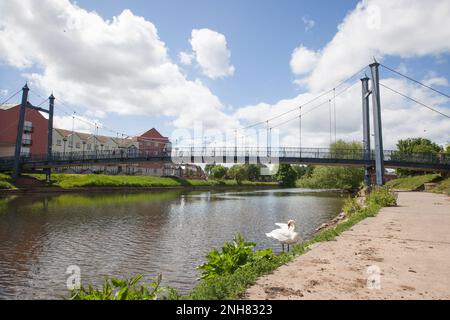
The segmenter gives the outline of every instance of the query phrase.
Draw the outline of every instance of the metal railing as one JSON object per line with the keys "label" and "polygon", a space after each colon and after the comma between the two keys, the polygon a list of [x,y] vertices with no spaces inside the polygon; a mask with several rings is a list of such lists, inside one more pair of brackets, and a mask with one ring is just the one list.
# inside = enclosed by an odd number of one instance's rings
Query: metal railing
{"label": "metal railing", "polygon": [[[99,161],[107,162],[108,161],[119,163],[123,161],[129,162],[134,160],[139,161],[153,160],[166,161],[176,161],[179,159],[184,159],[190,163],[192,159],[201,162],[205,162],[217,160],[217,163],[224,158],[231,158],[233,163],[235,157],[239,159],[246,158],[277,158],[295,162],[300,162],[305,159],[339,160],[343,162],[347,160],[365,162],[374,161],[375,155],[373,150],[367,155],[361,150],[346,149],[308,148],[282,147],[277,148],[255,147],[240,148],[228,147],[209,148],[193,147],[176,147],[169,151],[141,151],[134,149],[105,150],[72,152],[54,152],[51,157],[44,155],[21,156],[21,164],[33,164],[52,163],[56,165],[67,163],[89,163]],[[404,163],[437,164],[450,165],[450,155],[446,154],[419,153],[407,154],[392,150],[385,150],[383,156],[385,161]],[[0,158],[0,167],[3,168],[13,164],[14,157],[7,157],[5,158]]]}

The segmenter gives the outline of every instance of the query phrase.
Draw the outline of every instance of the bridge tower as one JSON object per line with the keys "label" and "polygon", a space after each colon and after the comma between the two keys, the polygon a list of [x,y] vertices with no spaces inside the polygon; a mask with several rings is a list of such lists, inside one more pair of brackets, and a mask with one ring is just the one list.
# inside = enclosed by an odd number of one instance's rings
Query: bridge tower
{"label": "bridge tower", "polygon": [[15,183],[20,173],[20,159],[22,146],[23,132],[24,128],[25,114],[28,101],[28,95],[29,89],[26,83],[22,90],[22,97],[19,114],[18,125],[16,140],[13,170],[12,181]]}
{"label": "bridge tower", "polygon": [[[370,160],[371,156],[370,137],[370,127],[369,104],[369,98],[370,94],[369,87],[369,79],[366,74],[365,77],[361,79],[362,85],[362,98],[363,132],[363,150],[364,160]],[[364,179],[365,185],[369,186],[371,183],[371,167],[366,165]]]}
{"label": "bridge tower", "polygon": [[379,63],[375,61],[374,63],[370,64],[371,71],[372,77],[372,89],[373,113],[373,117],[375,140],[375,160],[376,182],[377,185],[384,185],[384,159],[383,144],[382,133],[381,110],[380,96],[379,75]]}

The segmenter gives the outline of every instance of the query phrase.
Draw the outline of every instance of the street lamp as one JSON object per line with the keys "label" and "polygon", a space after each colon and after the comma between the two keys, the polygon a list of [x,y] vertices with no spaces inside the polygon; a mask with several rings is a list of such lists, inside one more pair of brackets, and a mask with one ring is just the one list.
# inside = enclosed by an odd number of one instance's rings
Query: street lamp
{"label": "street lamp", "polygon": [[63,139],[63,156],[65,159],[66,145],[67,139],[65,136]]}

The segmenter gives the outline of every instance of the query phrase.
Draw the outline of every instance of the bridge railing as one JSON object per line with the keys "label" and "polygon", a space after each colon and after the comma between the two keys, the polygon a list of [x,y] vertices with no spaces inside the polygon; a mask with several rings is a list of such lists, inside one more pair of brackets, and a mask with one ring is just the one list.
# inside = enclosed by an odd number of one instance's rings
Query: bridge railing
{"label": "bridge railing", "polygon": [[218,148],[191,148],[187,147],[179,148],[175,147],[172,151],[172,157],[224,157],[262,157],[295,158],[312,158],[329,159],[333,158],[342,159],[364,160],[364,154],[362,151],[349,149],[347,150],[332,150],[325,148],[304,148],[286,147],[274,148],[258,147],[236,148],[232,147]]}
{"label": "bridge railing", "polygon": [[[214,148],[208,147],[204,148],[180,147],[174,147],[171,152],[154,151],[156,152],[140,151],[136,149],[103,150],[79,152],[54,152],[50,158],[46,155],[39,155],[25,156],[21,157],[21,163],[64,162],[69,163],[74,162],[81,163],[85,162],[106,161],[111,160],[118,163],[122,160],[166,158],[170,158],[174,160],[187,158],[185,162],[190,162],[192,157],[199,158],[201,162],[204,162],[206,157],[212,159],[216,158],[228,157],[232,159],[236,157],[273,158],[316,159],[359,160],[374,160],[375,158],[373,149],[369,154],[364,154],[363,150],[344,149],[310,148],[282,147],[277,148],[255,147],[218,147]],[[417,153],[411,154],[407,154],[392,150],[385,150],[384,155],[384,161],[408,162],[430,164],[450,164],[450,155],[446,154]],[[7,157],[5,158],[0,158],[0,168],[4,168],[12,165],[13,161],[13,157]]]}

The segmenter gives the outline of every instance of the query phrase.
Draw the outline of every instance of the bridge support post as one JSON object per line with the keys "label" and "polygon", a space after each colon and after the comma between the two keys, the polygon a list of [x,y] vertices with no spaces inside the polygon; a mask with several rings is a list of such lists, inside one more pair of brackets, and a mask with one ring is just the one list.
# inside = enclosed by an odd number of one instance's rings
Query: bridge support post
{"label": "bridge support post", "polygon": [[[54,104],[55,98],[52,93],[49,98],[49,109],[48,130],[48,135],[47,156],[47,161],[51,162],[52,158],[52,145],[53,141],[52,137],[53,129],[53,124]],[[47,182],[51,182],[51,168],[47,168],[46,178]]]}
{"label": "bridge support post", "polygon": [[[361,79],[362,85],[362,98],[363,132],[363,150],[364,160],[370,160],[370,129],[369,102],[369,98],[370,92],[368,83],[369,79],[366,75],[365,77]],[[365,166],[365,170],[364,181],[366,186],[369,186],[371,183],[371,173],[370,166]]]}
{"label": "bridge support post", "polygon": [[28,101],[28,95],[29,89],[26,83],[22,90],[22,99],[19,114],[17,134],[16,141],[15,149],[14,162],[12,180],[14,182],[16,182],[18,177],[20,173],[20,162],[22,143],[23,134],[26,108]]}
{"label": "bridge support post", "polygon": [[380,98],[379,73],[379,62],[375,62],[370,65],[372,76],[372,94],[374,123],[375,145],[375,160],[376,182],[377,185],[384,185],[384,159],[383,148],[382,133],[381,110]]}

